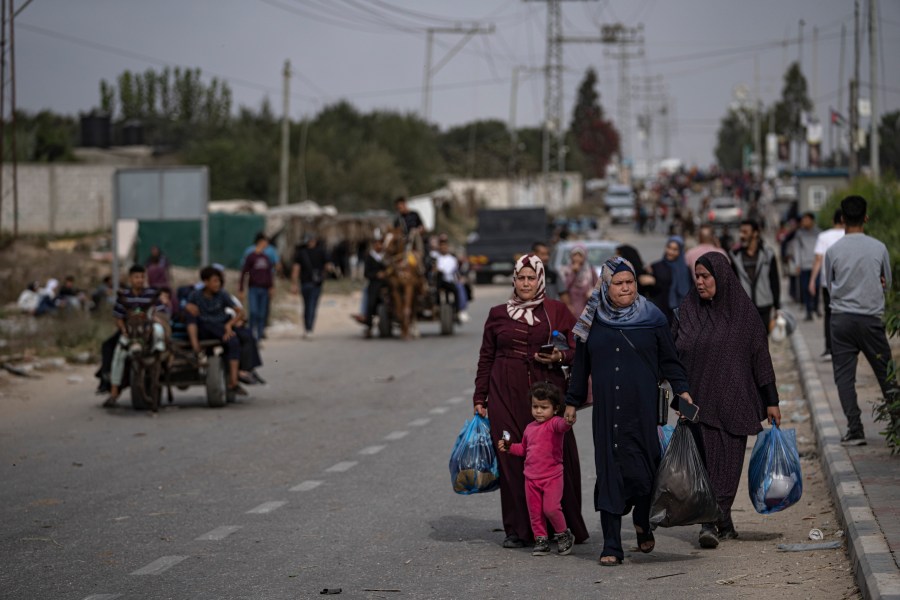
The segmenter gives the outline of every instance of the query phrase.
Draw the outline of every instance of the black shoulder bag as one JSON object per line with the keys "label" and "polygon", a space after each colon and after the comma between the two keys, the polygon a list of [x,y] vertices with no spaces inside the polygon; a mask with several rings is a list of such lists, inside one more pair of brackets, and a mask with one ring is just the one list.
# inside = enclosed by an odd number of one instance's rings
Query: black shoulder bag
{"label": "black shoulder bag", "polygon": [[[669,405],[671,398],[670,388],[666,382],[657,380],[658,391],[657,404],[657,425],[663,425],[667,424],[669,409]],[[640,352],[635,347],[623,330],[619,331],[631,348],[635,351],[655,377],[656,373],[652,366]]]}

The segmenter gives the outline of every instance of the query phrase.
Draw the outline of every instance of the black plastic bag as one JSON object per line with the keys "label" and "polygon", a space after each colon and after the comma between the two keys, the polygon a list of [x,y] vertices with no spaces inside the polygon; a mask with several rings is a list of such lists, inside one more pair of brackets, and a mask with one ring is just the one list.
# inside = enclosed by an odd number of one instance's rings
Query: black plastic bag
{"label": "black plastic bag", "polygon": [[650,513],[651,528],[662,527],[683,526],[701,523],[709,523],[717,521],[719,517],[719,509],[710,480],[692,434],[687,425],[679,421],[657,472],[652,494],[652,505]]}

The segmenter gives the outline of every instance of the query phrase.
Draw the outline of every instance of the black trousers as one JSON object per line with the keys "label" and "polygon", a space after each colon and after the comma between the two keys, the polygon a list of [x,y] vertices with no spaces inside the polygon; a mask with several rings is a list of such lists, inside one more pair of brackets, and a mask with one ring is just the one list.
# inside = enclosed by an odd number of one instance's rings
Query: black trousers
{"label": "black trousers", "polygon": [[[621,559],[625,557],[621,539],[622,516],[609,512],[601,510],[601,526],[604,537],[604,545],[600,556],[614,556]],[[651,495],[633,499],[635,503],[632,512],[632,523],[646,533],[650,531],[649,515],[651,507]]]}
{"label": "black trousers", "polygon": [[858,356],[861,351],[872,368],[883,394],[887,396],[897,391],[889,384],[887,377],[887,366],[892,357],[883,322],[881,317],[846,313],[832,313],[831,318],[831,342],[833,371],[841,405],[848,422],[848,431],[861,434],[863,430],[855,385]]}
{"label": "black trousers", "polygon": [[823,287],[821,290],[824,306],[824,328],[825,350],[825,354],[831,354],[832,347],[831,342],[831,319],[830,296],[828,289]]}

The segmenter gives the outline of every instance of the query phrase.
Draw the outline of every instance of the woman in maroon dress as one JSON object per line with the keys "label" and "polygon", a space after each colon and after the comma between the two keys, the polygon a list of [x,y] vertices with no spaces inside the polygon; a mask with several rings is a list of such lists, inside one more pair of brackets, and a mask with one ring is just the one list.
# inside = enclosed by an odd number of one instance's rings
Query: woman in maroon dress
{"label": "woman in maroon dress", "polygon": [[[473,401],[476,414],[490,417],[491,433],[495,444],[504,430],[509,431],[513,440],[521,440],[525,427],[533,420],[528,389],[537,381],[550,381],[566,392],[566,379],[560,367],[574,359],[574,341],[572,330],[577,321],[563,303],[545,297],[544,264],[532,253],[517,260],[513,277],[514,290],[508,302],[492,307],[485,324],[477,371]],[[503,524],[506,535],[503,546],[507,548],[519,548],[532,543],[533,537],[525,498],[524,459],[505,453],[499,453],[501,505]],[[563,462],[564,470],[563,515],[578,544],[588,539],[588,532],[581,514],[581,491],[580,466],[574,433],[570,431],[565,435]],[[570,349],[563,351],[555,349],[551,355],[539,354],[540,346],[550,343],[554,329],[564,336]]]}

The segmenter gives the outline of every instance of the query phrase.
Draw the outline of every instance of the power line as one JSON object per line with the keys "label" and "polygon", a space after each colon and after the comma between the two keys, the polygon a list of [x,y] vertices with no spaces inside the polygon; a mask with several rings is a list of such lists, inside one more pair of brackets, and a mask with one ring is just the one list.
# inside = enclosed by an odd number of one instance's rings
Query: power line
{"label": "power line", "polygon": [[[120,56],[124,56],[141,61],[166,67],[182,66],[179,63],[104,43],[85,39],[33,25],[20,22],[16,26],[28,31],[56,39],[60,39],[73,44]],[[237,85],[267,92],[276,92],[281,91],[277,87],[247,80],[242,78],[207,70],[206,73]],[[316,97],[300,94],[291,94],[295,97],[313,101]]]}

